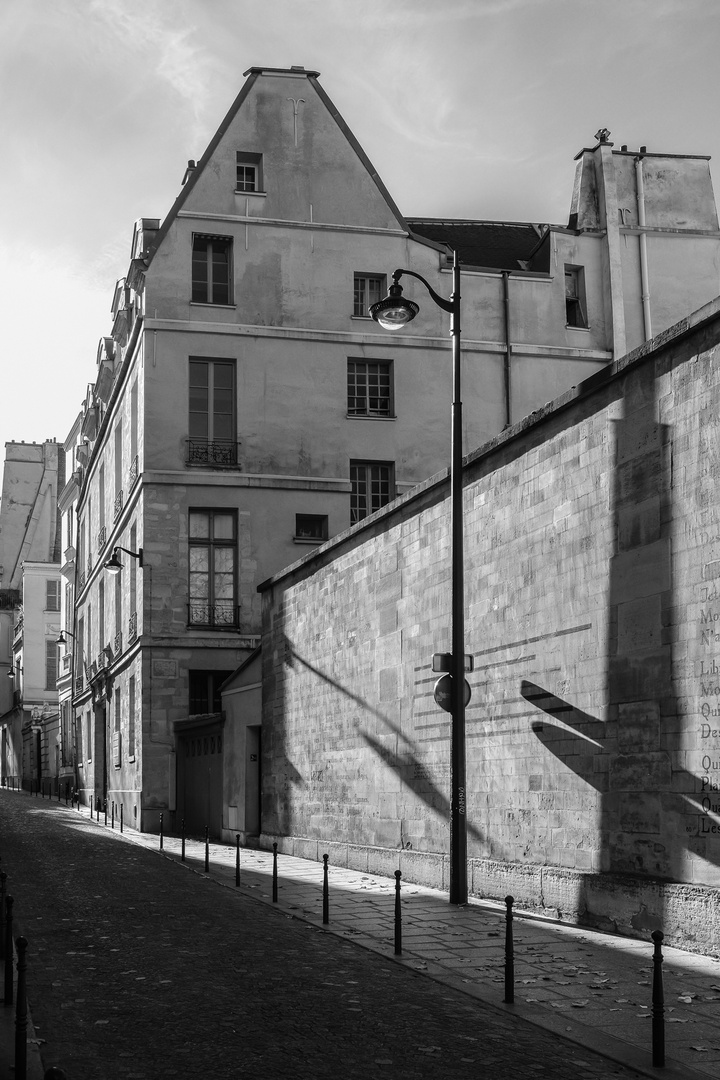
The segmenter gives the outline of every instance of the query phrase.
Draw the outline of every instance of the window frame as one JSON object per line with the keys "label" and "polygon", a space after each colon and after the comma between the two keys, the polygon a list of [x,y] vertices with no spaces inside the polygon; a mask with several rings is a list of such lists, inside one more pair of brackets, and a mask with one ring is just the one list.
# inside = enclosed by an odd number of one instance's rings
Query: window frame
{"label": "window frame", "polygon": [[[387,274],[360,272],[355,271],[353,279],[354,290],[353,305],[353,318],[372,319],[369,310],[371,305],[385,296],[387,292]],[[378,284],[378,293],[375,297],[371,292],[369,284],[372,280]]]}
{"label": "window frame", "polygon": [[[219,507],[189,507],[188,512],[188,627],[224,631],[239,629],[238,606],[238,514],[236,509]],[[229,611],[231,620],[217,621],[218,600],[215,594],[215,582],[217,574],[215,552],[220,550],[230,550],[232,554],[232,595]],[[191,535],[191,516],[195,515],[208,515],[208,537],[195,537]],[[228,539],[213,536],[215,517],[230,517],[232,524],[232,537]],[[192,582],[193,574],[204,575],[208,578],[207,597],[193,596]],[[192,549],[208,549],[207,570],[192,568]],[[194,607],[206,609],[208,618],[204,619],[194,618]],[[228,598],[220,598],[223,602]]]}
{"label": "window frame", "polygon": [[[390,503],[395,497],[395,463],[390,461],[363,459],[351,459],[350,466],[351,499],[350,512],[350,522],[352,526],[370,516]],[[378,476],[377,480],[370,475],[366,475],[363,481],[367,487],[364,496],[366,508],[364,513],[358,513],[359,508],[357,504],[361,496],[357,489],[358,477],[353,475],[359,469],[371,470],[376,469],[380,470],[387,469],[388,473],[386,481]],[[372,496],[372,484],[377,483],[387,483],[387,498],[377,500],[377,505],[372,505],[375,501]]]}
{"label": "window frame", "polygon": [[[192,235],[191,256],[191,303],[215,307],[234,307],[234,284],[233,237],[196,232]],[[226,295],[222,296],[223,282],[215,283],[213,273],[215,262],[213,258],[214,245],[225,247],[227,271]],[[206,243],[205,256],[202,260],[196,257],[201,243]],[[205,266],[203,279],[195,272],[200,265]],[[221,294],[222,298],[215,298],[216,288]],[[204,298],[196,293],[204,291]]]}
{"label": "window frame", "polygon": [[[584,266],[572,264],[564,264],[564,288],[566,328],[576,330],[585,330],[589,329],[587,309]],[[571,293],[568,289],[568,283],[570,279],[575,284]]]}
{"label": "window frame", "polygon": [[[236,151],[236,169],[235,190],[236,194],[249,195],[265,194],[262,164],[262,154],[252,152]],[[255,183],[252,188],[241,186],[240,169],[253,169]]]}
{"label": "window frame", "polygon": [[[395,419],[394,396],[394,365],[392,360],[347,357],[347,414],[348,418],[381,419]],[[351,376],[356,376],[364,374],[364,407],[351,406],[351,399],[357,402],[360,398],[358,382],[354,382],[354,394],[351,394]],[[387,403],[387,409],[372,408],[371,403],[374,399],[379,405],[384,399]],[[377,378],[377,386],[375,394],[371,394],[371,380],[373,373]],[[387,380],[387,396],[381,396],[380,389],[382,380]],[[365,368],[364,373],[358,371],[358,365]],[[370,368],[376,368],[377,372],[371,372]],[[351,364],[354,369],[351,373]]]}
{"label": "window frame", "polygon": [[[188,359],[188,431],[187,464],[213,465],[237,465],[237,364],[235,358],[221,357],[206,357],[191,355]],[[230,394],[231,410],[229,414],[220,412],[216,406],[216,393],[228,388],[216,386],[220,367],[230,370]],[[229,415],[230,437],[216,437],[216,430],[222,418]],[[193,408],[193,391],[203,390],[206,395],[205,410]],[[207,384],[193,383],[193,367],[204,367],[207,374]],[[206,434],[195,434],[193,430],[193,419],[200,416],[205,418]]]}
{"label": "window frame", "polygon": [[[318,514],[296,513],[295,518],[295,532],[292,540],[296,543],[322,544],[329,538],[329,520],[328,515]],[[305,519],[306,522],[311,521],[318,522],[319,528],[315,536],[309,532],[303,532],[301,526],[301,519]]]}
{"label": "window frame", "polygon": [[61,584],[60,580],[54,579],[46,579],[46,604],[45,611],[50,612],[60,612],[61,608]]}
{"label": "window frame", "polygon": [[[45,689],[49,691],[56,691],[59,672],[59,647],[54,639],[45,639]],[[54,679],[51,679],[52,672],[54,669]]]}

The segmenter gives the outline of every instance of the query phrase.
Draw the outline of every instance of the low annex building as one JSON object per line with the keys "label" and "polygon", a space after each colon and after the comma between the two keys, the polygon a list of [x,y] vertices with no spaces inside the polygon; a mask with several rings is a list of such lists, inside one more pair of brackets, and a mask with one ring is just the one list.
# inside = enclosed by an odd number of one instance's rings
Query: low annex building
{"label": "low annex building", "polygon": [[[518,905],[634,935],[661,927],[670,942],[716,954],[720,919],[720,535],[718,408],[720,404],[720,300],[715,301],[467,456],[464,467],[466,650],[475,656],[467,718],[467,814],[471,893],[500,900],[510,893]],[[449,494],[447,473],[442,473],[263,584],[263,832],[280,850],[385,874],[398,866],[407,880],[448,887],[450,719],[433,701],[432,653],[450,648]]]}

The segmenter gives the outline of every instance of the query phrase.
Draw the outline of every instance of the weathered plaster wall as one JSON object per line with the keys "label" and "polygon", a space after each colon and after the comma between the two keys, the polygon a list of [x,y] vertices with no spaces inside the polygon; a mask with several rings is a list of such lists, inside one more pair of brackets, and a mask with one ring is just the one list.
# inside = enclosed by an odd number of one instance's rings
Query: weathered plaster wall
{"label": "weathered plaster wall", "polygon": [[[467,649],[476,658],[467,723],[469,857],[473,893],[500,898],[511,892],[520,904],[637,934],[660,924],[671,940],[712,951],[720,880],[720,630],[720,507],[717,500],[720,302],[715,302],[647,347],[552,404],[468,458],[465,493]],[[264,832],[288,850],[318,854],[377,870],[399,865],[407,877],[442,885],[448,881],[449,718],[433,702],[432,652],[449,650],[449,524],[446,480],[439,478],[264,585]]]}

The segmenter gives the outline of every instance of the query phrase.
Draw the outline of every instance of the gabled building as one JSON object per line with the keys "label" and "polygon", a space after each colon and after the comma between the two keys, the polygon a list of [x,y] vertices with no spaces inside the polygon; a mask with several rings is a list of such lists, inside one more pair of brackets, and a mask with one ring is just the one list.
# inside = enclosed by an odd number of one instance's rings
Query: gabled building
{"label": "gabled building", "polygon": [[[200,160],[188,162],[180,193],[164,219],[142,218],[135,224],[128,269],[113,295],[111,333],[99,343],[96,378],[80,422],[87,449],[77,481],[75,563],[73,708],[79,782],[85,798],[109,799],[124,808],[126,822],[144,830],[185,825],[189,831],[254,833],[257,825],[240,783],[244,751],[234,734],[229,755],[219,689],[255,653],[261,631],[258,583],[326,540],[354,526],[448,462],[451,369],[445,317],[409,278],[403,282],[422,308],[411,328],[389,338],[368,315],[396,267],[410,268],[447,296],[454,249],[462,262],[465,442],[469,450],[610,362],[650,332],[642,313],[651,312],[654,332],[716,294],[720,240],[707,159],[662,157],[614,150],[604,131],[580,157],[569,225],[405,219],[352,133],[311,70],[254,68]],[[204,796],[220,774],[225,778],[222,806]],[[249,739],[259,739],[259,714],[238,721]],[[670,266],[686,275],[679,287]],[[236,701],[256,701],[243,690]]]}

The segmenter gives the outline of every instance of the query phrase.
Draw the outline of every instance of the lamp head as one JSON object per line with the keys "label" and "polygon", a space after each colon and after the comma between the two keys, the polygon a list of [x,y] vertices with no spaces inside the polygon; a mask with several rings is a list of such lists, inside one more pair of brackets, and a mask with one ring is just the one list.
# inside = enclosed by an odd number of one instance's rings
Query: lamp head
{"label": "lamp head", "polygon": [[116,546],[113,550],[111,558],[104,563],[104,568],[110,573],[114,575],[118,574],[122,570],[123,566],[119,558],[119,550]]}
{"label": "lamp head", "polygon": [[8,678],[12,681],[14,681],[15,675],[14,668],[10,667],[7,674]]}
{"label": "lamp head", "polygon": [[55,644],[58,646],[62,645],[66,645],[66,639],[63,631],[61,631],[60,634],[56,640]]}
{"label": "lamp head", "polygon": [[399,329],[415,318],[419,311],[419,306],[414,302],[403,297],[402,287],[395,281],[389,288],[387,297],[370,306],[371,317],[383,328],[391,331]]}

